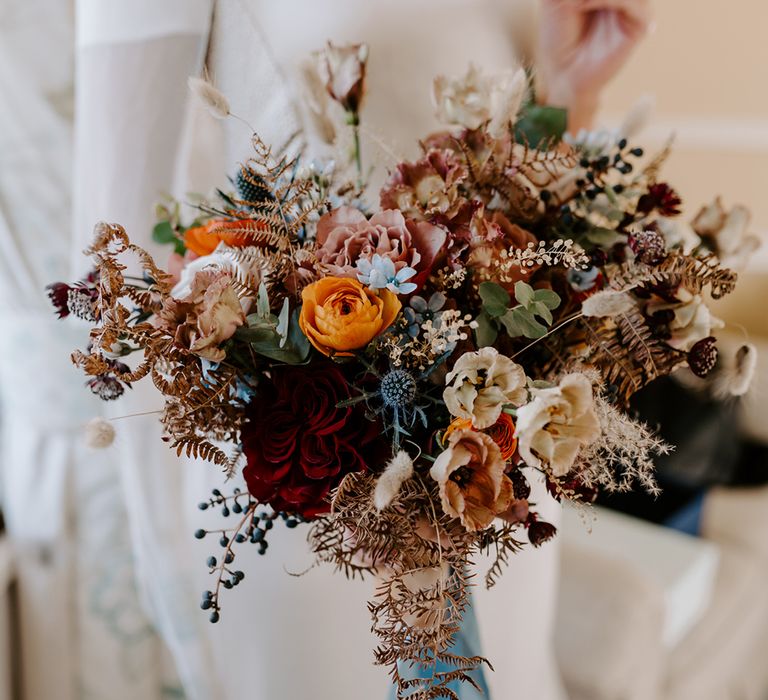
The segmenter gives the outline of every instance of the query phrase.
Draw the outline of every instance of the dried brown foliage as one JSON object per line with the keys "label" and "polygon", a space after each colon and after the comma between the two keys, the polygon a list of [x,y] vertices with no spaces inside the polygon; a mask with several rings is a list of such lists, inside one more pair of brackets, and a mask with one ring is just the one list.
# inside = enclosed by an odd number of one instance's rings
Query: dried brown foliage
{"label": "dried brown foliage", "polygon": [[[374,599],[369,604],[374,633],[380,641],[374,653],[376,662],[388,667],[400,698],[459,698],[447,685],[457,680],[476,685],[469,673],[488,661],[479,657],[464,658],[451,654],[449,650],[469,601],[470,586],[474,585],[468,570],[475,552],[496,548],[497,559],[486,579],[491,586],[508,557],[521,546],[513,537],[516,526],[491,527],[480,533],[468,533],[460,522],[445,515],[440,507],[436,482],[418,470],[402,487],[392,503],[382,511],[376,510],[372,499],[377,477],[356,472],[345,477],[333,496],[331,514],[313,523],[308,540],[319,561],[332,564],[351,578],[374,574],[379,581]],[[408,670],[417,667],[432,673],[428,678],[409,677]],[[452,670],[439,673],[435,668],[436,660],[447,664]]]}

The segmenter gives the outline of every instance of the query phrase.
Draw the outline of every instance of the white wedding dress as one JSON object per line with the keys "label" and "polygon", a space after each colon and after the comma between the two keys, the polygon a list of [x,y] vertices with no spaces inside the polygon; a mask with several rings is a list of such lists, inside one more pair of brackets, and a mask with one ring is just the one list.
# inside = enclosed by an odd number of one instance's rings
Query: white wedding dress
{"label": "white wedding dress", "polygon": [[[514,60],[509,8],[521,3],[486,0],[321,0],[220,0],[213,9],[205,0],[135,0],[105,4],[97,0],[80,0],[78,167],[75,220],[78,239],[72,251],[82,248],[96,219],[122,222],[135,241],[150,248],[151,206],[161,189],[208,191],[249,156],[249,130],[236,120],[218,124],[196,108],[183,115],[186,75],[199,71],[205,55],[212,80],[230,99],[233,111],[253,125],[264,139],[278,144],[300,124],[296,63],[326,42],[365,41],[371,45],[369,92],[362,123],[377,138],[364,140],[364,154],[392,165],[388,150],[398,155],[414,155],[417,138],[436,128],[428,97],[433,74],[463,72],[470,60],[490,70],[508,68]],[[247,573],[243,584],[224,596],[221,622],[210,626],[198,608],[199,594],[208,584],[204,563],[207,552],[218,554],[215,542],[192,540],[195,528],[220,526],[216,515],[193,507],[223,480],[213,466],[180,463],[162,446],[154,416],[119,421],[120,447],[113,451],[127,490],[133,541],[147,603],[173,653],[189,698],[230,700],[243,694],[258,700],[386,698],[389,684],[385,671],[372,665],[373,639],[365,603],[371,592],[371,583],[348,582],[328,569],[316,569],[297,579],[285,573],[305,570],[311,561],[301,528],[291,531],[276,527],[265,558],[243,545],[239,567]],[[563,697],[551,646],[557,572],[557,544],[549,544],[516,557],[496,589],[475,593],[484,648],[497,670],[486,674],[494,700],[556,700]],[[137,390],[117,409],[124,414],[158,408],[160,397]],[[535,494],[542,511],[557,522],[559,510],[538,487]],[[86,265],[74,254],[73,265],[81,271]]]}
{"label": "white wedding dress", "polygon": [[157,700],[179,690],[170,664],[163,665],[162,643],[155,633],[137,596],[133,556],[119,472],[110,454],[91,451],[84,445],[82,425],[101,410],[101,404],[84,388],[84,380],[68,361],[71,350],[87,341],[86,327],[56,319],[44,289],[48,283],[69,278],[74,57],[74,3],[61,0],[4,0],[0,7],[0,254],[0,503],[13,556],[16,591],[20,672],[25,700],[134,700]]}

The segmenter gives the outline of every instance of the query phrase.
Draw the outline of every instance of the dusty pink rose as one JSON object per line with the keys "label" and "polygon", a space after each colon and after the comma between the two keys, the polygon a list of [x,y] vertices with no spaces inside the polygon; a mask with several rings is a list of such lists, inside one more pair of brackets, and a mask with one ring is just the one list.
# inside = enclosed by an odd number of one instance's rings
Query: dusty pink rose
{"label": "dusty pink rose", "polygon": [[467,178],[467,170],[455,152],[448,150],[430,150],[418,161],[400,163],[380,193],[380,204],[383,209],[398,209],[408,216],[414,218],[425,218],[437,215],[451,216],[465,200],[459,193],[459,185]]}
{"label": "dusty pink rose", "polygon": [[196,273],[192,281],[189,294],[181,299],[170,297],[166,299],[158,316],[158,327],[173,333],[176,342],[202,358],[218,363],[226,358],[226,353],[220,346],[233,335],[238,327],[245,323],[245,316],[232,283],[232,277],[229,273],[219,270],[203,270]]}
{"label": "dusty pink rose", "polygon": [[384,210],[374,215],[369,221],[361,211],[350,207],[341,207],[321,217],[318,223],[317,232],[317,259],[328,267],[334,276],[356,277],[356,264],[359,259],[371,259],[374,254],[391,259],[397,271],[407,266],[415,269],[418,273],[411,281],[420,287],[424,284],[437,258],[443,249],[446,241],[446,231],[440,227],[427,222],[406,219],[399,210]]}

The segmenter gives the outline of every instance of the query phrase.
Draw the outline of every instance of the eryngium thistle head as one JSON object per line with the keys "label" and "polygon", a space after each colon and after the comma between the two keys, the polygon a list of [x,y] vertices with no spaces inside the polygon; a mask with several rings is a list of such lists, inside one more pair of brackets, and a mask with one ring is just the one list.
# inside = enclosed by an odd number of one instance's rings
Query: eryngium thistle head
{"label": "eryngium thistle head", "polygon": [[380,392],[382,399],[387,406],[394,407],[404,407],[412,404],[416,397],[417,389],[416,380],[408,371],[401,369],[392,370],[382,377],[380,387]]}

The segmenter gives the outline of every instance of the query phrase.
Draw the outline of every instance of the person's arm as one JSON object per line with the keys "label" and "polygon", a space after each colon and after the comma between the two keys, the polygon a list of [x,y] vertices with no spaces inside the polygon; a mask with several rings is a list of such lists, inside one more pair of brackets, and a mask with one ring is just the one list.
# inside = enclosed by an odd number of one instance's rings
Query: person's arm
{"label": "person's arm", "polygon": [[601,92],[610,80],[617,74],[650,26],[650,9],[648,0],[542,0],[536,50],[536,82],[537,98],[540,103],[567,108],[569,115],[568,128],[573,134],[582,128],[590,127],[598,107]]}

